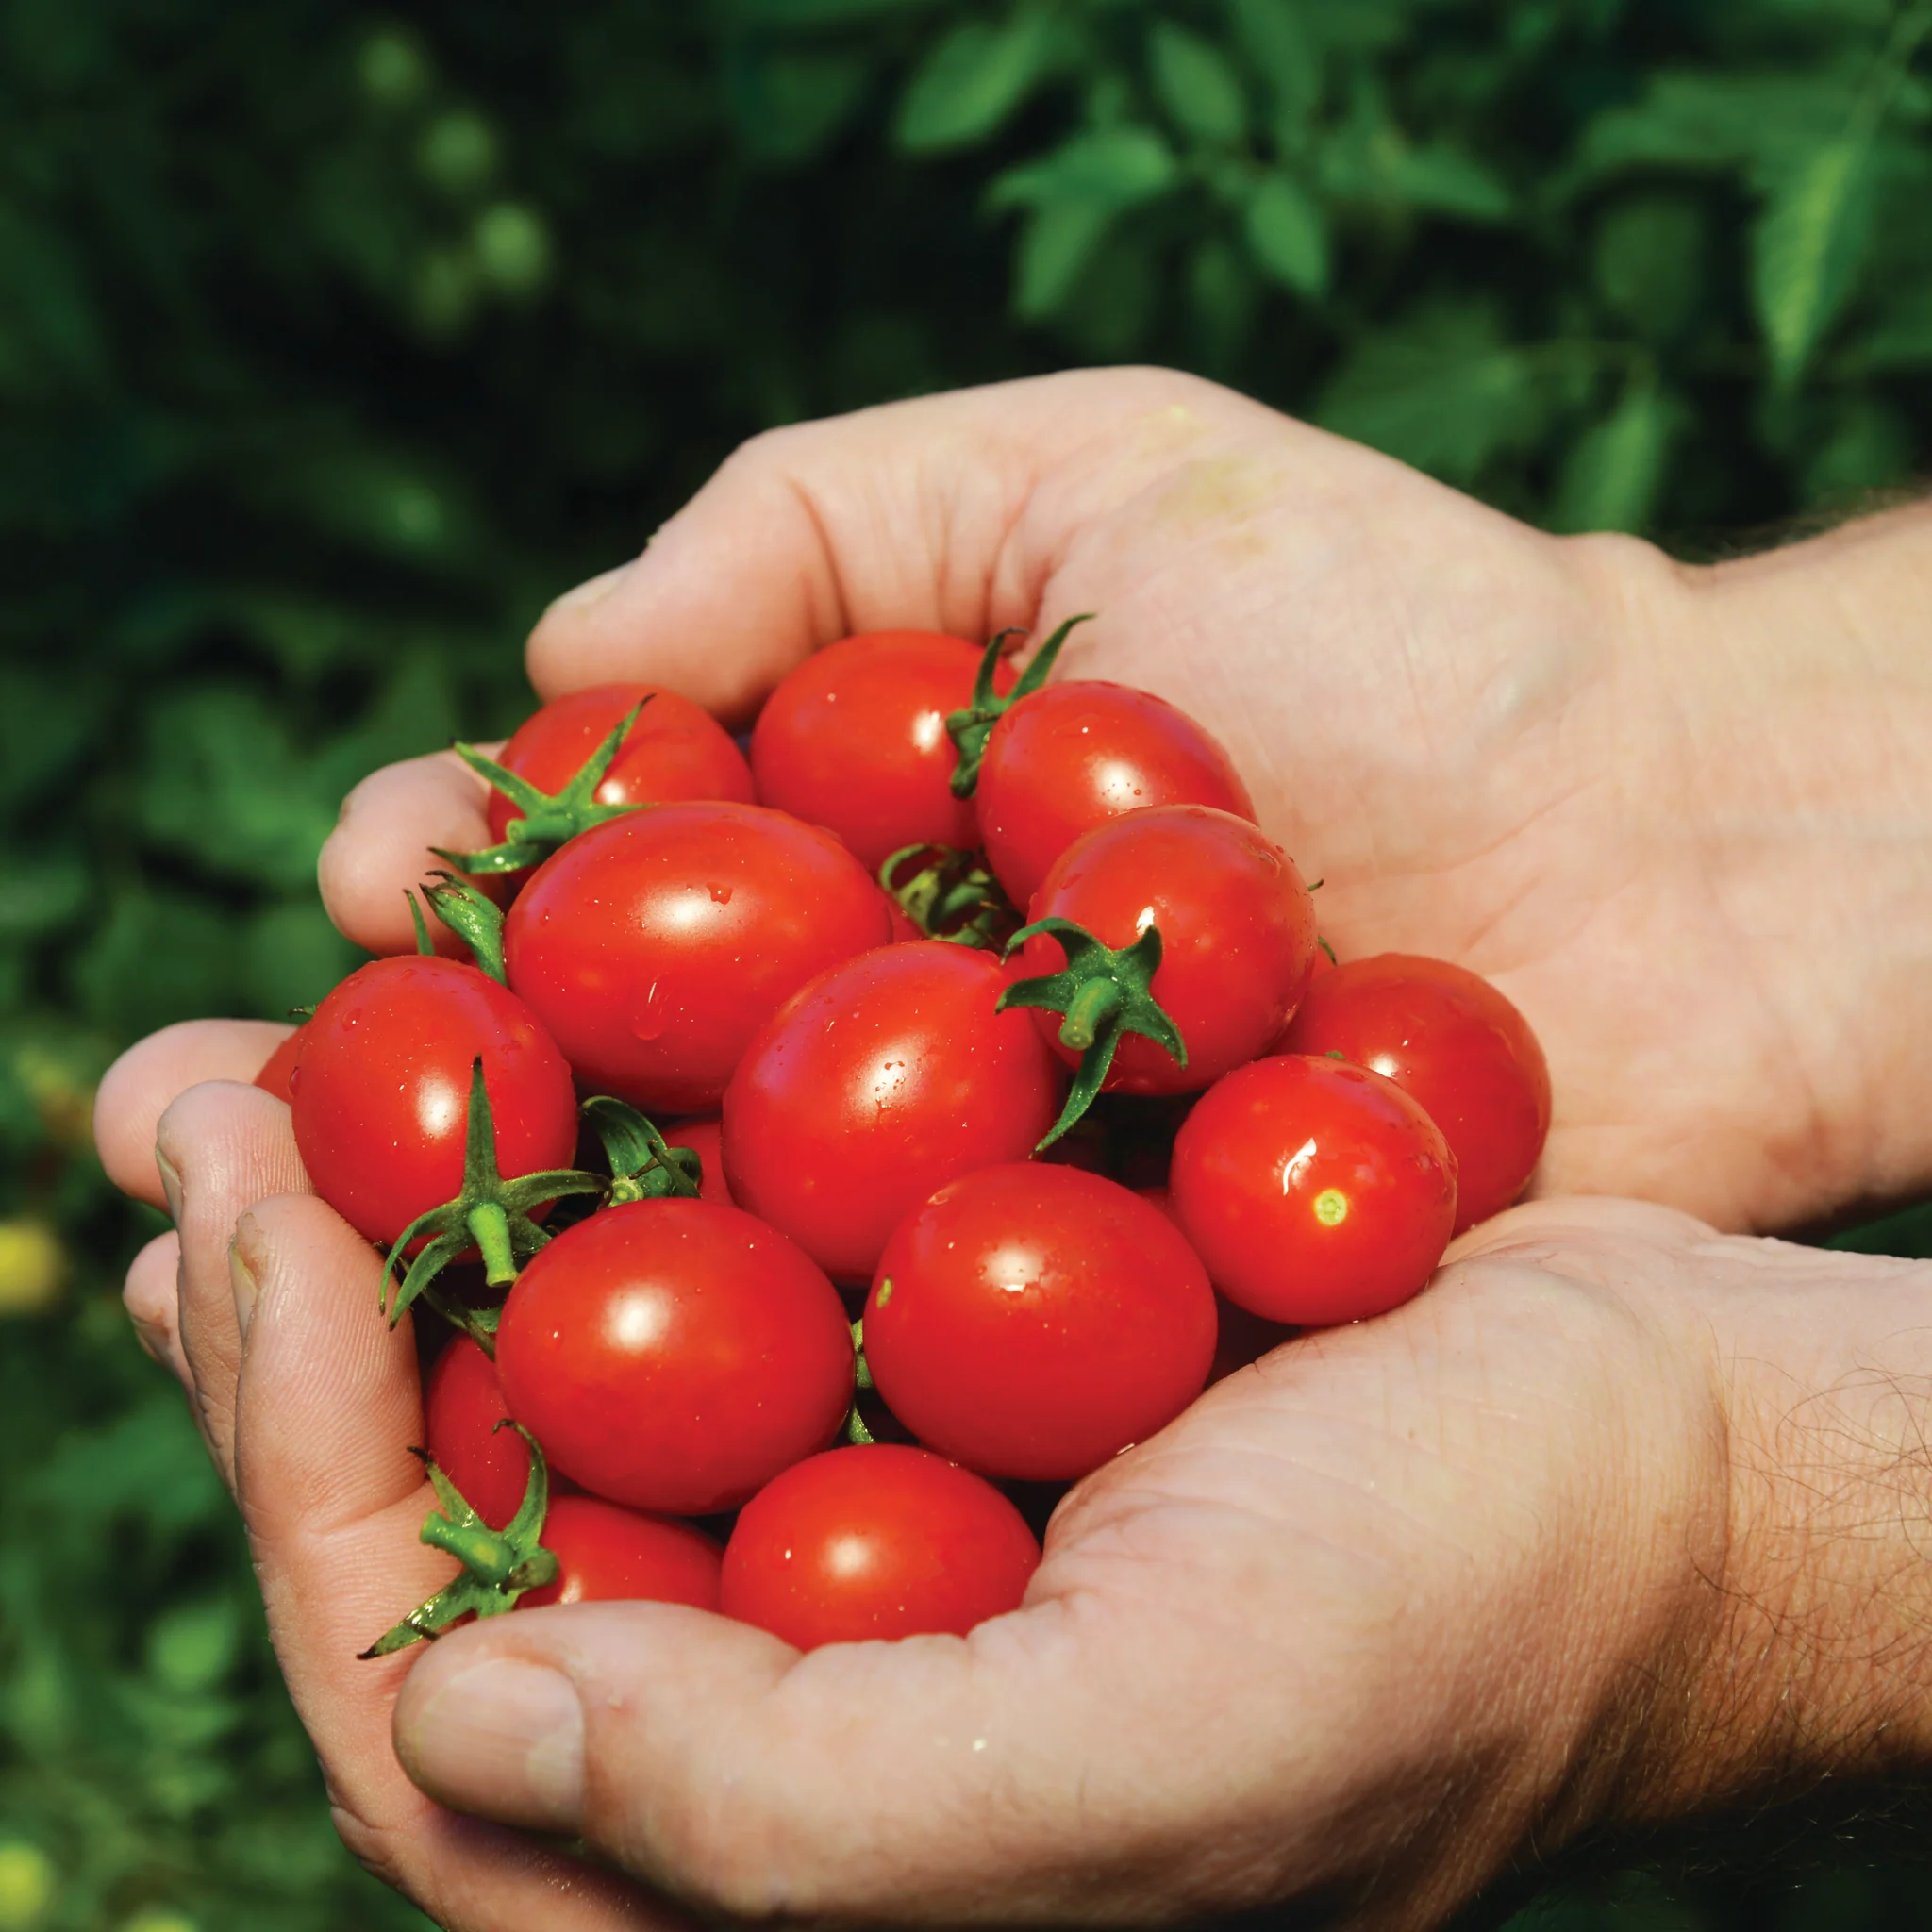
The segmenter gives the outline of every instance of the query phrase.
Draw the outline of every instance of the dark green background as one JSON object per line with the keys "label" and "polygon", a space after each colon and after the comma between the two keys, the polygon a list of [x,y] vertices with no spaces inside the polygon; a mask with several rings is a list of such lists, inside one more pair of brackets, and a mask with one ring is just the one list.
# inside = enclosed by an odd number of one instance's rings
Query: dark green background
{"label": "dark green background", "polygon": [[[1085,361],[1147,358],[1195,368],[1374,442],[1553,528],[1642,528],[1701,555],[1801,512],[1837,513],[1909,480],[1932,422],[1931,8],[1869,0],[591,0],[565,10],[446,3],[382,16],[303,0],[0,0],[0,1252],[23,1217],[56,1228],[68,1258],[64,1297],[0,1324],[0,1926],[373,1928],[423,1924],[348,1864],[268,1659],[238,1534],[170,1384],[135,1351],[112,1298],[120,1266],[154,1223],[111,1200],[85,1146],[87,1091],[112,1052],[149,1026],[200,1012],[282,1013],[353,963],[314,904],[312,860],[344,788],[372,765],[520,715],[519,640],[547,596],[625,556],[739,439],[767,425],[934,388]],[[1537,1923],[1561,1927],[1859,1929],[1924,1921],[1932,1890],[1886,1844],[1812,1832],[1795,1862],[1738,1841],[1662,1877],[1575,1878]],[[33,1299],[17,1265],[0,1300]]]}

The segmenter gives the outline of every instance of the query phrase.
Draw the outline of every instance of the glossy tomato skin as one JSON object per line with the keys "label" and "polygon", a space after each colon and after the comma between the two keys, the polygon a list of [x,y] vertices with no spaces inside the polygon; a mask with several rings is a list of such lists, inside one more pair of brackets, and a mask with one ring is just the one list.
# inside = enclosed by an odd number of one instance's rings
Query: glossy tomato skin
{"label": "glossy tomato skin", "polygon": [[734,1508],[782,1469],[826,1445],[840,1427],[854,1392],[854,1355],[845,1311],[829,1281],[793,1243],[746,1212],[701,1200],[663,1199],[605,1208],[557,1237],[525,1267],[506,1303],[497,1336],[497,1369],[511,1412],[537,1437],[554,1466],[594,1494],[635,1507],[683,1516]]}
{"label": "glossy tomato skin", "polygon": [[688,1148],[697,1153],[701,1163],[700,1195],[702,1199],[726,1206],[736,1205],[724,1172],[722,1153],[722,1122],[717,1117],[703,1117],[679,1122],[662,1129],[668,1145]]}
{"label": "glossy tomato skin", "polygon": [[553,1499],[539,1541],[559,1560],[559,1574],[552,1583],[525,1592],[516,1604],[519,1610],[560,1603],[616,1601],[651,1601],[681,1604],[711,1611],[719,1609],[722,1551],[714,1541],[688,1524],[589,1497],[569,1495]]}
{"label": "glossy tomato skin", "polygon": [[[623,682],[588,688],[553,700],[525,721],[506,745],[497,761],[549,794],[561,791],[635,705],[649,698],[594,793],[597,803],[639,805],[674,800],[715,799],[752,803],[755,795],[750,767],[728,733],[701,707],[664,687]],[[504,793],[492,791],[488,808],[491,841],[502,841],[520,810]]]}
{"label": "glossy tomato skin", "polygon": [[547,1025],[587,1089],[615,1094],[651,1114],[714,1111],[750,1038],[788,997],[822,970],[891,940],[890,902],[834,837],[774,810],[733,803],[689,802],[627,815],[580,834],[538,868],[511,908],[504,926],[508,977]]}
{"label": "glossy tomato skin", "polygon": [[989,1476],[1036,1480],[1075,1480],[1165,1425],[1201,1393],[1214,1356],[1218,1323],[1208,1273],[1174,1225],[1160,1209],[1113,1182],[1073,1167],[1023,1163],[981,1169],[940,1190],[899,1226],[886,1246],[864,1314],[865,1354],[879,1393],[897,1419],[930,1447]]}
{"label": "glossy tomato skin", "polygon": [[988,740],[976,789],[977,824],[988,861],[1015,905],[1025,909],[1055,861],[1077,837],[1105,821],[1132,810],[1171,804],[1205,805],[1253,823],[1257,812],[1246,790],[1221,744],[1175,707],[1148,692],[1108,682],[1075,680],[1049,684],[1017,702],[999,719]]}
{"label": "glossy tomato skin", "polygon": [[769,1631],[803,1651],[828,1643],[938,1633],[963,1635],[981,1623],[1018,1607],[1041,1552],[1015,1506],[983,1479],[924,1449],[884,1443],[829,1451],[788,1469],[744,1507],[725,1549],[721,1595],[723,1613]]}
{"label": "glossy tomato skin", "polygon": [[504,1178],[571,1166],[577,1142],[576,1105],[569,1067],[539,1018],[522,999],[469,964],[414,956],[381,958],[359,968],[325,997],[304,1026],[291,1099],[295,1141],[315,1191],[369,1241],[391,1243],[421,1214],[456,1197],[461,1189],[472,1064],[480,1054],[491,1108],[499,1169]]}
{"label": "glossy tomato skin", "polygon": [[491,1528],[503,1529],[521,1505],[527,1484],[531,1458],[525,1442],[514,1429],[495,1427],[510,1414],[492,1362],[471,1337],[459,1334],[444,1347],[430,1372],[425,1390],[425,1447],[464,1498]]}
{"label": "glossy tomato skin", "polygon": [[[1151,923],[1163,936],[1162,964],[1152,978],[1152,993],[1180,1031],[1190,1055],[1184,1070],[1156,1041],[1131,1033],[1122,1038],[1106,1090],[1152,1095],[1199,1091],[1226,1072],[1266,1051],[1303,997],[1316,947],[1313,902],[1291,858],[1254,825],[1228,813],[1200,806],[1165,806],[1111,819],[1082,835],[1057,858],[1035,897],[1031,918],[1058,915],[1074,921],[1113,949],[1130,946]],[[1024,969],[1030,975],[1061,971],[1065,954],[1052,935],[1036,935],[1024,944]],[[1036,1009],[1035,1023],[1070,1065],[1079,1057],[1058,1043],[1060,1016]]]}
{"label": "glossy tomato skin", "polygon": [[[750,760],[761,802],[834,831],[871,872],[906,845],[927,842],[970,849],[979,842],[974,801],[955,799],[949,787],[958,754],[945,727],[948,715],[969,705],[981,653],[979,647],[941,633],[902,630],[852,635],[813,654],[780,681],[765,704],[753,733]],[[1008,691],[1016,674],[1003,662],[994,679],[997,691]]]}
{"label": "glossy tomato skin", "polygon": [[296,1027],[279,1043],[258,1073],[253,1083],[256,1087],[292,1106],[292,1080],[302,1043],[302,1028]]}
{"label": "glossy tomato skin", "polygon": [[734,1200],[785,1232],[837,1280],[865,1284],[893,1227],[935,1189],[979,1166],[1024,1159],[1055,1121],[1063,1085],[1062,1070],[1025,1013],[994,1010],[1008,981],[989,954],[938,941],[869,952],[818,977],[782,1008],[748,1048],[724,1098],[724,1158]]}
{"label": "glossy tomato skin", "polygon": [[1392,1082],[1367,1069],[1327,1058],[1284,1055],[1266,1058],[1230,1073],[1202,1098],[1177,1134],[1171,1177],[1173,1210],[1217,1287],[1232,1302],[1268,1320],[1301,1325],[1330,1325],[1377,1315],[1408,1299],[1425,1286],[1448,1241],[1456,1218],[1456,1161],[1439,1129],[1420,1106]]}
{"label": "glossy tomato skin", "polygon": [[1390,1078],[1418,1101],[1439,1126],[1457,1160],[1457,1233],[1499,1211],[1516,1199],[1535,1170],[1552,1118],[1550,1079],[1542,1051],[1522,1012],[1487,980],[1460,966],[1424,957],[1386,954],[1341,965],[1314,985],[1281,1040],[1280,1051],[1312,1055],[1336,1052]]}

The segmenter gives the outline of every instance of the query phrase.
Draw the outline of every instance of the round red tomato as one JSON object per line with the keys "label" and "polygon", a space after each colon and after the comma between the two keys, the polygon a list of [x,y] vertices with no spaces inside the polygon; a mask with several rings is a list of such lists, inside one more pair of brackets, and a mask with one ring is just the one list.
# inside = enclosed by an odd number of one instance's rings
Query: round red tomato
{"label": "round red tomato", "polygon": [[371,1241],[391,1243],[419,1216],[458,1196],[461,1189],[473,1062],[480,1054],[491,1109],[499,1171],[505,1179],[572,1165],[577,1140],[576,1105],[569,1065],[525,1001],[468,964],[414,956],[381,958],[358,969],[326,996],[299,1033],[303,1043],[292,1085],[293,1130],[302,1159],[316,1192]]}
{"label": "round red tomato", "polygon": [[1018,1607],[1041,1552],[1020,1513],[1001,1492],[975,1475],[924,1450],[899,1444],[837,1449],[794,1465],[759,1492],[741,1511],[725,1551],[720,1595],[724,1613],[769,1631],[803,1651],[836,1642],[946,1633],[963,1636],[980,1623]]}
{"label": "round red tomato", "polygon": [[1197,1103],[1176,1137],[1171,1177],[1173,1210],[1217,1287],[1233,1302],[1272,1321],[1307,1325],[1335,1324],[1378,1315],[1423,1289],[1440,1260],[1456,1220],[1456,1161],[1439,1129],[1414,1099],[1378,1074],[1339,1059],[1286,1055],[1263,1058],[1227,1074]]}
{"label": "round red tomato", "polygon": [[664,1139],[670,1146],[688,1148],[699,1155],[701,1165],[700,1198],[721,1205],[736,1205],[724,1172],[722,1150],[722,1123],[717,1117],[685,1120],[663,1129]]}
{"label": "round red tomato", "polygon": [[1537,1164],[1551,1121],[1549,1072],[1540,1045],[1521,1012],[1488,981],[1461,967],[1429,958],[1386,954],[1340,966],[1314,985],[1280,1041],[1282,1051],[1314,1056],[1336,1052],[1390,1078],[1418,1101],[1441,1131],[1457,1161],[1457,1233],[1508,1206],[1521,1192]]}
{"label": "round red tomato", "polygon": [[936,1188],[977,1167],[1024,1158],[1055,1120],[1062,1083],[1060,1067],[1024,1014],[994,1010],[1008,981],[991,956],[961,946],[928,941],[869,952],[821,975],[783,1007],[746,1051],[724,1101],[724,1156],[734,1200],[791,1236],[834,1278],[864,1284],[894,1225]]}
{"label": "round red tomato", "polygon": [[1073,1167],[1026,1163],[984,1168],[942,1188],[902,1223],[886,1246],[864,1314],[865,1353],[876,1388],[891,1412],[925,1444],[985,1474],[1017,1479],[1074,1480],[1162,1427],[1201,1393],[1217,1343],[1214,1295],[1203,1266],[1166,1214],[1120,1185]]}
{"label": "round red tomato", "polygon": [[[1059,856],[1036,893],[1030,917],[1060,916],[1080,924],[1111,949],[1130,947],[1152,924],[1162,934],[1162,963],[1152,978],[1151,994],[1177,1027],[1189,1052],[1185,1069],[1155,1040],[1124,1034],[1106,1086],[1108,1091],[1153,1094],[1196,1091],[1267,1049],[1302,998],[1316,946],[1312,901],[1291,858],[1250,823],[1207,807],[1168,805],[1111,819],[1084,834]],[[1024,973],[1041,975],[1060,972],[1066,959],[1058,940],[1043,933],[1024,941]],[[1035,1022],[1070,1064],[1080,1057],[1058,1042],[1060,1016],[1036,1008]]]}
{"label": "round red tomato", "polygon": [[606,1601],[651,1601],[682,1604],[712,1611],[719,1609],[722,1552],[713,1541],[687,1524],[582,1495],[553,1498],[539,1541],[558,1559],[559,1574],[550,1584],[526,1591],[517,1602],[520,1610],[552,1604]]}
{"label": "round red tomato", "polygon": [[1257,815],[1246,790],[1221,744],[1179,709],[1148,692],[1108,682],[1075,680],[1045,686],[1015,703],[993,725],[979,772],[975,800],[980,839],[991,868],[1017,907],[1026,909],[1052,864],[1076,837],[1105,821],[1136,809],[1173,804],[1205,805],[1251,822]]}
{"label": "round red tomato", "polygon": [[824,1275],[785,1237],[737,1208],[689,1199],[659,1199],[603,1209],[557,1237],[524,1268],[505,1305],[497,1336],[497,1369],[512,1414],[536,1436],[555,1467],[595,1494],[637,1508],[701,1516],[738,1506],[784,1467],[826,1445],[841,1425],[852,1399],[855,1367],[849,1324],[838,1294]]}
{"label": "round red tomato", "polygon": [[[945,727],[948,715],[969,705],[981,649],[951,636],[910,630],[861,634],[840,641],[808,658],[777,685],[760,713],[752,737],[751,764],[761,802],[834,831],[870,871],[905,845],[924,842],[969,849],[979,842],[974,803],[953,797],[949,785],[957,756]],[[1010,688],[1015,674],[1003,664],[994,684],[1001,693]]]}
{"label": "round red tomato", "polygon": [[472,1338],[459,1334],[446,1345],[432,1368],[425,1391],[425,1442],[431,1456],[483,1521],[496,1530],[506,1526],[523,1502],[531,1461],[526,1442],[513,1428],[495,1427],[509,1415],[493,1363]]}
{"label": "round red tomato", "polygon": [[292,1106],[292,1078],[302,1043],[302,1029],[296,1026],[275,1049],[255,1077],[254,1086]]}
{"label": "round red tomato", "polygon": [[[497,762],[549,794],[561,791],[634,706],[648,698],[593,795],[597,804],[613,805],[714,799],[751,803],[755,795],[750,769],[731,736],[701,707],[664,687],[625,683],[578,690],[547,704],[523,723],[505,747]],[[492,791],[488,808],[491,841],[502,841],[522,809],[504,793]]]}
{"label": "round red tomato", "polygon": [[715,1109],[750,1038],[799,986],[833,964],[891,941],[890,902],[835,837],[778,812],[741,804],[690,802],[626,815],[577,836],[537,869],[507,916],[504,938],[508,977],[553,1033],[581,1081],[652,1113]]}

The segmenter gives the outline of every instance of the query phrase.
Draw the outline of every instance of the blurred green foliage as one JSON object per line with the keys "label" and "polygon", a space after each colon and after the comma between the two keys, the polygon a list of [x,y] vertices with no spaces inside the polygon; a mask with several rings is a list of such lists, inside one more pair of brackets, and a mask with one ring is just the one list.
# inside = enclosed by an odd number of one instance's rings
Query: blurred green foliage
{"label": "blurred green foliage", "polygon": [[[171,1389],[126,1340],[111,1294],[132,1245],[159,1223],[112,1201],[85,1150],[87,1092],[108,1056],[142,1029],[204,1011],[281,1014],[354,963],[313,902],[313,857],[345,788],[369,767],[519,715],[518,639],[545,597],[625,556],[741,436],[785,419],[1080,360],[1151,358],[1190,366],[1382,447],[1551,527],[1651,529],[1691,546],[1907,479],[1932,423],[1931,5],[1866,0],[598,0],[556,14],[435,1],[393,12],[196,0],[0,0],[0,1424],[15,1529],[0,1557],[0,1928],[349,1928],[421,1924],[335,1849],[313,1769],[272,1673],[236,1527]],[[1544,1901],[1532,1923],[1557,1928],[1889,1927],[1924,1910],[1924,1889],[1848,1867],[1772,1891],[1624,1879]],[[1878,1239],[1926,1246],[1924,1217]]]}

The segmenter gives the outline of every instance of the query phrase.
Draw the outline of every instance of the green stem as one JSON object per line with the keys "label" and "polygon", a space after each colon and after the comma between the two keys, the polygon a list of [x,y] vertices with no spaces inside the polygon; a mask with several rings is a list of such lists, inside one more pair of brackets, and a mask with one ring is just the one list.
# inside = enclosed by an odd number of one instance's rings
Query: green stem
{"label": "green stem", "polygon": [[1081,986],[1069,1002],[1058,1038],[1070,1050],[1083,1053],[1092,1046],[1106,1024],[1120,1010],[1124,999],[1124,990],[1112,979],[1091,979]]}
{"label": "green stem", "polygon": [[469,1230],[475,1238],[485,1266],[486,1281],[493,1288],[514,1283],[518,1271],[512,1245],[508,1216],[504,1208],[496,1202],[484,1201],[473,1208],[467,1217]]}
{"label": "green stem", "polygon": [[420,1541],[453,1556],[481,1580],[491,1584],[506,1583],[521,1559],[511,1554],[504,1537],[491,1529],[453,1523],[441,1514],[430,1514],[420,1530]]}

